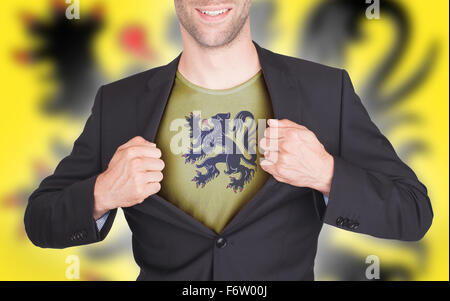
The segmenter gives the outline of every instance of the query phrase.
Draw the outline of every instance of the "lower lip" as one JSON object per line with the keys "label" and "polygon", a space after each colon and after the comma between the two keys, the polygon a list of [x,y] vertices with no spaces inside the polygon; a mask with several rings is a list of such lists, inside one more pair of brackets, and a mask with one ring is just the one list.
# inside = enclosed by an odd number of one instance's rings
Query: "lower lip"
{"label": "lower lip", "polygon": [[197,11],[202,19],[207,22],[217,22],[222,20],[227,17],[231,10],[232,9],[228,9],[226,12],[215,16],[211,16],[211,15],[204,14],[199,10],[197,10]]}

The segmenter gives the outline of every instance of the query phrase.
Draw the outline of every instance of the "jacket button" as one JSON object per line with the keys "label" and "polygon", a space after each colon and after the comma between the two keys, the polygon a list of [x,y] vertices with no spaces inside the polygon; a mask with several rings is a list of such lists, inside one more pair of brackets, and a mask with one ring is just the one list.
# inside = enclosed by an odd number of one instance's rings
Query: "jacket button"
{"label": "jacket button", "polygon": [[341,216],[337,218],[336,223],[337,226],[343,226],[344,222],[344,218]]}
{"label": "jacket button", "polygon": [[359,223],[357,222],[355,222],[351,224],[350,227],[352,230],[356,230],[359,226]]}
{"label": "jacket button", "polygon": [[216,246],[219,248],[224,248],[227,244],[227,242],[225,238],[221,237],[219,237],[216,241]]}

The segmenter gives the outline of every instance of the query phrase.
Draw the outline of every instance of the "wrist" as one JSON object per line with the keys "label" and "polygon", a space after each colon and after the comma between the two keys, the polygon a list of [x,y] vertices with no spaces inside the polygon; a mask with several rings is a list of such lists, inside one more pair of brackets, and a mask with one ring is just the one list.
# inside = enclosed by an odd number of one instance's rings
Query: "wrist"
{"label": "wrist", "polygon": [[333,181],[334,167],[334,157],[327,153],[326,154],[323,161],[324,162],[323,167],[320,173],[319,177],[312,188],[317,190],[319,191],[328,197],[331,189],[332,179]]}
{"label": "wrist", "polygon": [[113,208],[110,208],[110,206],[108,206],[108,202],[106,196],[105,190],[103,188],[103,174],[100,174],[97,178],[95,183],[94,190],[94,201],[93,216],[96,221]]}

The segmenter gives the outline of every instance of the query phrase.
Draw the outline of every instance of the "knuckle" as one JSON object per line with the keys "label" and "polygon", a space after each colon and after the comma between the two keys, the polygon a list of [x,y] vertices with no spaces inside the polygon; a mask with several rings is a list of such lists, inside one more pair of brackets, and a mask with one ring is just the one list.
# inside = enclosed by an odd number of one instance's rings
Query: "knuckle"
{"label": "knuckle", "polygon": [[157,193],[156,188],[155,183],[152,182],[151,184],[150,182],[146,188],[146,194],[149,196],[154,194]]}
{"label": "knuckle", "polygon": [[301,129],[301,130],[296,131],[295,135],[296,139],[300,140],[304,140],[305,130]]}
{"label": "knuckle", "polygon": [[157,158],[161,157],[162,155],[162,153],[160,149],[155,147],[155,154]]}
{"label": "knuckle", "polygon": [[137,136],[133,138],[132,141],[135,142],[142,142],[146,140],[141,136]]}
{"label": "knuckle", "polygon": [[133,159],[135,156],[135,152],[133,148],[127,148],[125,151],[125,155],[127,159]]}
{"label": "knuckle", "polygon": [[157,160],[159,161],[157,161],[159,165],[159,170],[163,170],[165,166],[165,164],[163,160],[159,159]]}
{"label": "knuckle", "polygon": [[132,157],[130,160],[130,162],[132,169],[136,169],[142,164],[141,159],[136,157]]}
{"label": "knuckle", "polygon": [[161,184],[158,182],[156,182],[152,184],[154,193],[155,193],[159,192],[161,188]]}
{"label": "knuckle", "polygon": [[264,149],[266,148],[266,138],[261,138],[259,142],[260,147]]}
{"label": "knuckle", "polygon": [[305,129],[300,130],[302,131],[302,135],[307,138],[309,138],[313,136],[313,132],[305,128]]}
{"label": "knuckle", "polygon": [[315,134],[313,132],[309,131],[307,131],[305,137],[306,135],[306,139],[309,141],[313,141],[315,138]]}

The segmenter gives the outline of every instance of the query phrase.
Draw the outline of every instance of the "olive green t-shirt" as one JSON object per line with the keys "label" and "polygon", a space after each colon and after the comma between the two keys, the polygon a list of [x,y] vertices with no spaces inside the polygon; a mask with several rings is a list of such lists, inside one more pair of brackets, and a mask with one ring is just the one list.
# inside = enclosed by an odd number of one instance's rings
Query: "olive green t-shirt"
{"label": "olive green t-shirt", "polygon": [[160,123],[155,142],[162,152],[162,158],[165,164],[159,195],[219,234],[226,225],[246,204],[264,184],[269,175],[259,167],[260,155],[257,141],[261,140],[267,119],[274,118],[271,103],[261,70],[255,75],[247,81],[230,89],[216,90],[203,88],[188,81],[181,73],[177,72],[173,88]]}

